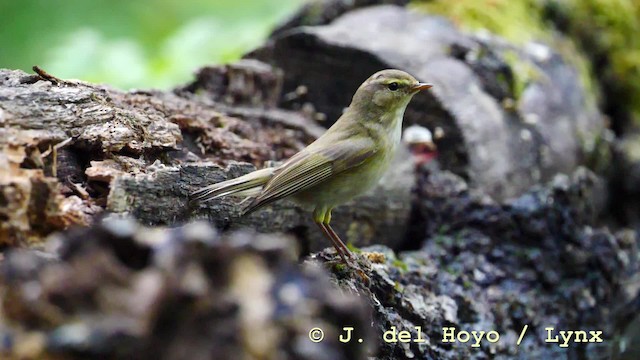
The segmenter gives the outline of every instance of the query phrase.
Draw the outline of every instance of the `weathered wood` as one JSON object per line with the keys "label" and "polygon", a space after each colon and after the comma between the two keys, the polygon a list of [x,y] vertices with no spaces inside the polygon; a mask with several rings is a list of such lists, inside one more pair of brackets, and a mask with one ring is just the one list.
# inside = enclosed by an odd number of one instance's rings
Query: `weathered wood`
{"label": "weathered wood", "polygon": [[[239,219],[235,199],[225,199],[194,208],[188,205],[188,195],[202,186],[245,173],[270,161],[287,159],[323,133],[324,129],[304,113],[279,109],[273,105],[280,96],[282,73],[265,64],[248,60],[218,68],[207,68],[200,71],[195,81],[172,92],[148,91],[125,92],[81,82],[52,81],[18,71],[0,70],[0,121],[4,126],[0,131],[0,187],[2,195],[0,245],[36,243],[51,232],[75,224],[88,225],[97,214],[104,211],[133,214],[144,223],[170,225],[196,218],[206,218],[221,227],[249,226],[265,231],[283,231],[297,234],[306,251],[319,250],[329,245],[312,223],[308,211],[288,202],[277,204],[247,218]],[[336,227],[347,239],[359,245],[381,242],[393,247],[403,240],[403,229],[409,219],[412,161],[404,154],[402,170],[392,173],[392,178],[370,195],[335,211]],[[63,142],[64,146],[54,151],[48,149]]]}
{"label": "weathered wood", "polygon": [[[195,223],[179,228],[144,228],[131,219],[112,218],[89,227],[58,235],[59,252],[53,256],[32,250],[14,249],[0,265],[0,339],[0,358],[5,359],[187,359],[209,360],[263,358],[306,359],[323,359],[327,353],[335,360],[366,359],[367,349],[376,342],[370,329],[368,311],[362,299],[344,294],[332,285],[328,276],[319,266],[298,266],[293,239],[241,231],[221,235],[206,223]],[[345,324],[356,327],[353,337],[366,339],[366,345],[354,341],[349,347],[340,343],[337,335]],[[315,344],[310,342],[309,334],[313,327],[325,332],[324,340]]]}
{"label": "weathered wood", "polygon": [[[297,235],[305,253],[318,251],[330,245],[313,222],[311,216],[312,209],[303,208],[285,199],[245,217],[240,216],[240,199],[232,197],[223,198],[209,203],[190,206],[188,195],[200,187],[242,175],[256,169],[252,165],[244,163],[232,163],[225,168],[211,163],[195,163],[171,167],[161,166],[153,168],[149,167],[144,174],[124,174],[115,178],[111,183],[111,191],[108,199],[107,210],[118,213],[129,213],[146,224],[168,224],[179,223],[195,218],[204,218],[222,228],[247,226],[266,232],[280,231]],[[383,244],[395,248],[403,241],[410,216],[411,192],[414,183],[413,163],[408,154],[403,153],[377,187],[368,193],[334,210],[331,224],[341,235],[344,240],[359,246],[374,244]]]}

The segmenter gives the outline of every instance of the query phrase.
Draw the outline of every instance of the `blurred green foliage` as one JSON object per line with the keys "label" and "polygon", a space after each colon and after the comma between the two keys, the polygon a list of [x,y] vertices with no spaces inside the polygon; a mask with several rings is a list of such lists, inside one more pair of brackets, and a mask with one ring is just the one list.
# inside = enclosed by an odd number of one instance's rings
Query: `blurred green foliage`
{"label": "blurred green foliage", "polygon": [[58,77],[108,83],[121,88],[140,87],[168,88],[188,80],[195,69],[206,64],[230,62],[261,43],[273,26],[295,10],[303,0],[139,0],[0,0],[0,67],[30,70],[32,65],[38,65]]}

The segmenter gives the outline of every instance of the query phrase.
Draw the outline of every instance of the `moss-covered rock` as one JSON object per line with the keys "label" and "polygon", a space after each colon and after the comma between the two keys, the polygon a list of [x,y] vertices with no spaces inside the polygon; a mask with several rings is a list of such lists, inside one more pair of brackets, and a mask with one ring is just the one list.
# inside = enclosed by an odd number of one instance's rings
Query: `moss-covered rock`
{"label": "moss-covered rock", "polygon": [[[559,34],[549,23],[547,19],[546,3],[534,0],[459,0],[454,2],[443,0],[416,0],[413,5],[418,9],[430,13],[446,16],[463,29],[474,31],[486,31],[499,36],[514,44],[523,46],[531,42],[541,42],[547,44],[556,50],[579,71],[582,83],[590,96],[597,96],[598,89],[593,86],[591,67],[587,59],[576,47],[573,43]],[[535,69],[522,62],[512,54],[506,54],[505,59],[511,66],[514,73],[514,97],[517,98],[527,83],[536,73]]]}
{"label": "moss-covered rock", "polygon": [[446,16],[459,26],[468,29],[485,29],[492,33],[499,35],[513,42],[523,44],[527,41],[548,39],[548,28],[544,25],[541,11],[538,2],[533,0],[487,0],[483,1],[471,0],[459,0],[455,1],[439,0],[420,0],[413,3],[418,7],[428,12]]}
{"label": "moss-covered rock", "polygon": [[640,39],[637,35],[640,31],[640,2],[631,0],[545,0],[547,16],[563,31],[579,43],[594,65],[595,73],[603,88],[603,92],[607,95],[604,99],[604,106],[613,119],[615,128],[621,132],[629,125],[640,126]]}
{"label": "moss-covered rock", "polygon": [[[532,41],[540,41],[551,44],[557,49],[580,70],[585,87],[595,94],[598,89],[592,85],[592,78],[597,79],[601,86],[603,95],[601,101],[606,112],[612,116],[614,129],[621,131],[629,124],[640,126],[640,65],[640,39],[637,35],[640,30],[640,2],[628,0],[458,0],[454,2],[443,0],[415,0],[414,5],[418,8],[428,12],[446,16],[463,28],[474,30],[484,29],[505,38],[512,42],[522,44]],[[565,33],[573,42],[557,35],[558,31]],[[574,43],[578,45],[581,53],[576,53]]]}

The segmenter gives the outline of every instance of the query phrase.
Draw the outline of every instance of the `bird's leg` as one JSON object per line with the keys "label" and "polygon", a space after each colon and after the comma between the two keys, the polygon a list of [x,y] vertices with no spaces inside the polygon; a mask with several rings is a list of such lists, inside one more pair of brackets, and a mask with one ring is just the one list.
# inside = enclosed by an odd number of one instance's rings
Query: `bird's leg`
{"label": "bird's leg", "polygon": [[332,228],[330,225],[331,217],[331,213],[332,209],[329,209],[325,214],[323,223],[329,235],[332,239],[333,243],[338,245],[342,250],[349,258],[354,258],[351,252],[338,235]]}
{"label": "bird's leg", "polygon": [[353,259],[353,255],[346,245],[344,243],[330,225],[331,218],[331,214],[332,208],[325,212],[323,224],[327,234],[328,234],[337,250],[339,246],[342,251],[341,254],[342,258],[346,265],[351,266],[354,271],[368,284],[370,284],[370,280],[366,273],[363,271],[357,263],[353,266],[348,262],[344,256],[345,253],[350,259]]}
{"label": "bird's leg", "polygon": [[330,220],[331,216],[330,214],[331,210],[324,207],[317,207],[313,213],[313,218],[315,223],[319,226],[323,233],[325,237],[329,239],[332,243],[336,251],[340,256],[345,264],[350,265],[346,259],[343,246],[345,245],[340,243],[342,242],[337,242],[335,238],[331,234],[327,227],[326,220]]}
{"label": "bird's leg", "polygon": [[316,222],[316,223],[320,228],[325,236],[326,237],[331,241],[336,251],[340,256],[345,264],[349,266],[349,264],[339,244],[336,243],[326,227],[322,222]]}
{"label": "bird's leg", "polygon": [[323,224],[326,226],[328,234],[332,239],[333,242],[338,244],[338,245],[342,250],[349,258],[353,258],[353,254],[351,252],[348,248],[329,224]]}

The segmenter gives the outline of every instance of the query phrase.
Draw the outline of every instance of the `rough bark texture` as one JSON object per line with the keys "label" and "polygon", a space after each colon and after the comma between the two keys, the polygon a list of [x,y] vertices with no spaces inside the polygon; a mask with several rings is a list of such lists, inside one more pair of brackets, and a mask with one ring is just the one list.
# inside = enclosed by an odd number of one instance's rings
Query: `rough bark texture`
{"label": "rough bark texture", "polygon": [[[188,194],[199,187],[239,176],[256,169],[249,164],[231,164],[225,168],[210,163],[206,164],[184,164],[178,167],[160,167],[156,169],[149,169],[143,174],[119,176],[112,181],[106,209],[118,213],[129,213],[147,224],[171,224],[183,222],[193,218],[204,218],[221,228],[248,226],[264,232],[280,231],[297,235],[304,254],[322,249],[331,245],[312,221],[310,209],[305,209],[290,201],[282,201],[245,217],[240,216],[240,200],[232,197],[209,203],[192,206],[188,205]],[[360,246],[376,243],[382,243],[395,248],[404,240],[410,212],[411,190],[413,186],[413,164],[406,154],[370,193],[337,208],[333,213],[332,226],[340,233],[344,240]]]}
{"label": "rough bark texture", "polygon": [[[8,253],[0,268],[1,315],[0,336],[6,340],[0,352],[10,357],[24,359],[93,357],[123,359],[156,357],[166,359],[218,359],[243,355],[260,358],[311,359],[406,359],[508,359],[512,358],[607,359],[619,349],[613,347],[617,321],[628,327],[629,304],[637,309],[637,284],[632,281],[639,271],[638,240],[634,231],[611,232],[590,227],[598,210],[590,199],[602,187],[597,177],[581,168],[570,177],[560,176],[507,204],[496,204],[483,194],[473,191],[456,175],[422,167],[416,206],[421,217],[435,217],[432,228],[424,229],[426,241],[418,250],[396,254],[384,245],[364,248],[356,254],[357,271],[343,267],[333,249],[315,254],[300,268],[292,238],[235,231],[222,236],[203,222],[173,229],[143,228],[130,219],[110,218],[90,228],[78,229],[52,238],[43,252],[16,249]],[[604,343],[571,343],[566,348],[547,342],[547,327],[554,327],[554,337],[560,329],[601,330]],[[497,331],[498,341],[451,342],[445,331]],[[317,344],[308,340],[310,329],[322,328],[325,338]],[[351,342],[338,342],[345,326],[354,328]],[[321,263],[342,291],[338,291],[317,268]],[[515,343],[525,324],[529,329],[518,347]],[[406,330],[414,342],[396,341]]]}
{"label": "rough bark texture", "polygon": [[[366,286],[354,276],[344,276],[337,271],[340,286],[366,296],[375,312],[374,327],[380,339],[394,325],[397,331],[410,331],[412,340],[418,338],[418,326],[426,343],[381,341],[377,359],[431,358],[436,359],[512,359],[592,359],[615,358],[632,359],[638,348],[629,345],[624,356],[612,356],[617,351],[615,338],[621,336],[617,321],[633,325],[629,311],[620,311],[629,306],[637,311],[638,273],[640,269],[637,234],[629,229],[613,233],[605,228],[593,228],[594,221],[602,207],[593,201],[603,189],[602,181],[585,169],[579,169],[570,176],[559,175],[546,185],[536,187],[510,202],[498,204],[481,192],[471,191],[465,181],[454,174],[423,168],[420,172],[419,188],[416,206],[421,217],[428,220],[422,236],[427,240],[415,250],[396,254],[386,247],[371,247],[363,250],[384,255],[373,257],[368,253],[371,281]],[[547,341],[547,327],[554,327],[554,337],[561,329],[602,330],[602,343],[570,343],[567,348]],[[497,331],[501,338],[493,344],[485,339],[475,348],[473,336],[469,342],[445,341],[444,327],[462,331]],[[525,324],[529,327],[519,347],[516,342]],[[632,336],[624,341],[636,341]]]}
{"label": "rough bark texture", "polygon": [[[55,240],[61,249],[53,259],[26,249],[11,251],[0,267],[0,291],[3,295],[0,313],[0,356],[18,359],[206,359],[271,358],[294,359],[364,359],[366,346],[342,346],[335,335],[341,332],[343,323],[347,322],[359,329],[355,335],[374,346],[366,308],[360,299],[346,296],[333,286],[324,272],[317,266],[298,267],[293,239],[245,232],[230,233],[222,236],[206,223],[194,223],[178,229],[143,228],[132,220],[111,218],[93,227],[68,232]],[[309,341],[309,330],[319,326],[326,334],[326,340],[316,344]]]}
{"label": "rough bark texture", "polygon": [[[323,133],[324,129],[301,112],[282,110],[273,106],[280,93],[282,73],[267,65],[249,59],[230,66],[202,69],[194,82],[173,92],[141,91],[126,93],[100,86],[76,82],[55,83],[19,71],[1,70],[0,77],[0,121],[4,126],[0,131],[1,204],[0,245],[37,243],[53,231],[63,229],[73,224],[88,225],[95,215],[103,211],[132,214],[147,224],[175,224],[193,218],[206,218],[221,227],[244,225],[267,231],[293,232],[298,235],[304,250],[320,250],[329,244],[310,221],[309,209],[302,209],[287,201],[237,221],[237,201],[232,198],[194,207],[188,205],[188,195],[200,187],[248,172],[268,161],[287,159]],[[383,181],[378,189],[335,213],[336,228],[355,244],[366,245],[377,239],[392,247],[401,242],[410,209],[410,194],[413,183],[411,160],[405,153],[387,181]]]}
{"label": "rough bark texture", "polygon": [[[264,47],[248,55],[270,63],[285,70],[284,91],[289,93],[302,84],[309,88],[305,98],[330,120],[335,120],[348,103],[353,92],[371,73],[384,68],[401,68],[435,85],[431,91],[417,95],[407,111],[406,122],[426,125],[434,134],[439,150],[439,158],[444,167],[471,180],[472,185],[480,187],[497,200],[520,194],[536,182],[548,180],[558,172],[567,173],[583,162],[605,127],[593,99],[586,94],[576,70],[551,48],[542,44],[515,46],[488,35],[482,37],[462,33],[443,18],[416,13],[401,7],[388,5],[354,10],[336,19],[328,25],[294,28],[278,34]],[[331,78],[325,74],[342,74]]]}

